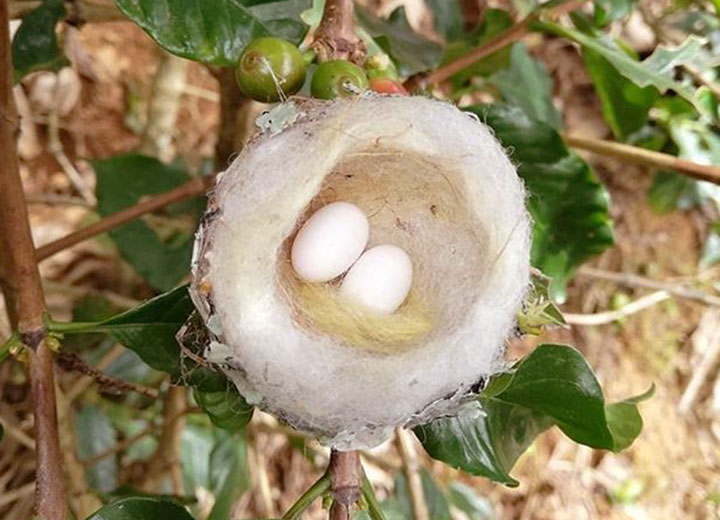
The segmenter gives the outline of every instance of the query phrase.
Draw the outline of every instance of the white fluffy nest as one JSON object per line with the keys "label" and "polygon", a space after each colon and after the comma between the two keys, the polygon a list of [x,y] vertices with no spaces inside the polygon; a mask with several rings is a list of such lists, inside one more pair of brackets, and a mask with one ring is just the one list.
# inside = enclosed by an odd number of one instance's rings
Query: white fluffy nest
{"label": "white fluffy nest", "polygon": [[[511,332],[529,280],[529,221],[524,207],[524,188],[506,154],[484,124],[450,104],[419,97],[367,96],[331,102],[292,101],[280,111],[298,116],[280,131],[275,123],[252,141],[219,179],[195,245],[191,296],[214,339],[205,351],[206,358],[221,367],[248,400],[295,427],[313,433],[340,450],[373,447],[387,439],[395,426],[412,426],[455,411],[477,383],[502,366],[505,339]],[[338,332],[319,325],[296,298],[287,256],[288,246],[301,223],[316,209],[337,199],[358,204],[368,214],[371,230],[369,246],[387,242],[401,246],[412,256],[415,271],[412,299],[419,303],[430,326],[421,335],[393,343],[394,328],[364,343],[338,325]]]}

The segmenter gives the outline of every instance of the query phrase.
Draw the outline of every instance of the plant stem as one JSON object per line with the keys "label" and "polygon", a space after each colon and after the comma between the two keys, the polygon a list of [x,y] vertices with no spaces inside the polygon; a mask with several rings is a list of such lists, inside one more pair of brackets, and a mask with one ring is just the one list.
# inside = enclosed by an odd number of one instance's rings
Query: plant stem
{"label": "plant stem", "polygon": [[36,446],[36,507],[38,516],[43,519],[57,518],[64,519],[68,510],[59,440],[55,394],[53,354],[45,343],[47,333],[44,322],[45,302],[34,250],[22,184],[19,171],[15,135],[19,124],[12,94],[12,67],[7,0],[0,0],[0,158],[0,223],[2,235],[0,235],[2,288],[6,298],[10,320],[19,333],[24,344],[28,346],[30,383],[33,408]]}
{"label": "plant stem", "polygon": [[383,512],[376,498],[372,485],[367,477],[363,477],[362,486],[362,494],[368,505],[368,512],[372,520],[386,520]]}
{"label": "plant stem", "polygon": [[443,82],[461,71],[509,45],[518,41],[527,35],[531,31],[530,24],[541,15],[554,18],[574,10],[589,0],[569,0],[554,6],[546,11],[541,11],[532,14],[518,22],[483,45],[426,75],[413,76],[404,83],[405,88],[409,90],[422,89]]}
{"label": "plant stem", "polygon": [[696,163],[664,153],[648,150],[630,145],[603,140],[563,134],[563,138],[570,147],[588,151],[638,164],[666,169],[670,169],[697,179],[714,183],[720,185],[720,166],[706,165]]}
{"label": "plant stem", "polygon": [[331,476],[331,490],[333,501],[329,514],[329,520],[350,520],[352,516],[352,507],[362,495],[361,489],[363,476],[363,471],[358,451],[351,451],[343,452],[332,449],[328,469]]}
{"label": "plant stem", "polygon": [[345,59],[360,64],[365,60],[365,45],[355,32],[355,18],[353,0],[326,0],[321,21],[315,33],[312,48],[317,52],[319,62],[337,59]]}
{"label": "plant stem", "polygon": [[297,520],[300,516],[311,504],[315,500],[330,490],[331,482],[331,475],[327,472],[314,483],[291,507],[283,516],[281,520]]}
{"label": "plant stem", "polygon": [[95,223],[38,248],[35,255],[37,260],[41,261],[61,251],[97,235],[115,228],[123,224],[146,214],[160,209],[170,204],[178,202],[199,196],[214,182],[215,175],[209,175],[195,178],[163,194],[153,197],[101,219]]}

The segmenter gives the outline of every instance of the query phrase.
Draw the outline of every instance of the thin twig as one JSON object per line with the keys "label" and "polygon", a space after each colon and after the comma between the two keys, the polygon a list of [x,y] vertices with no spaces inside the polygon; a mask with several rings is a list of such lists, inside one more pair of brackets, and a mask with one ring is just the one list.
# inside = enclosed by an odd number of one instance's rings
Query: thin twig
{"label": "thin twig", "polygon": [[[408,90],[422,89],[440,83],[498,51],[524,38],[530,31],[531,22],[537,19],[538,14],[533,14],[515,24],[483,45],[424,76],[415,76],[408,79],[404,85]],[[542,14],[549,18],[555,18],[572,11],[585,4],[588,0],[570,0],[552,7]]]}
{"label": "thin twig", "polygon": [[74,188],[82,197],[89,206],[94,206],[97,202],[94,194],[81,174],[67,156],[61,141],[59,133],[59,122],[58,105],[60,104],[61,84],[58,74],[54,75],[53,97],[49,114],[48,115],[48,148],[53,155]]}
{"label": "thin twig", "polygon": [[609,324],[653,306],[663,301],[670,299],[671,295],[666,291],[658,291],[642,297],[625,305],[621,308],[616,310],[596,313],[592,314],[576,314],[563,312],[563,316],[568,324],[575,325],[592,326]]}
{"label": "thin twig", "polygon": [[407,480],[411,506],[414,520],[431,520],[430,518],[420,473],[420,467],[413,441],[408,433],[402,428],[396,428],[396,445],[403,461],[403,470]]}
{"label": "thin twig", "polygon": [[35,484],[33,481],[18,488],[12,489],[3,493],[0,497],[0,508],[12,503],[25,497],[32,494],[32,493],[35,488]]}
{"label": "thin twig", "polygon": [[708,309],[702,317],[697,329],[693,334],[692,339],[696,351],[702,355],[699,363],[692,370],[692,376],[677,406],[679,415],[687,415],[691,410],[700,392],[720,358],[720,311],[716,309]]}
{"label": "thin twig", "polygon": [[118,227],[132,220],[171,204],[199,196],[214,182],[214,175],[195,178],[169,191],[159,195],[142,201],[132,206],[101,219],[95,223],[38,248],[35,256],[39,262],[61,251],[102,233]]}
{"label": "thin twig", "polygon": [[681,298],[700,302],[706,305],[715,306],[720,306],[720,297],[708,294],[706,292],[670,282],[655,280],[630,273],[623,273],[607,271],[587,266],[583,266],[578,271],[578,275],[609,281],[622,285],[632,287],[640,287],[658,291],[665,291],[673,295]]}
{"label": "thin twig", "polygon": [[248,457],[248,464],[250,468],[250,472],[253,482],[253,487],[258,493],[260,497],[259,506],[260,504],[259,513],[264,517],[275,517],[275,509],[272,497],[272,492],[267,472],[265,455],[261,449],[258,449],[258,435],[254,432],[249,430],[249,441],[247,445]]}
{"label": "thin twig", "polygon": [[312,502],[326,493],[330,490],[331,482],[330,474],[327,472],[317,480],[288,510],[283,516],[281,520],[295,520],[299,519],[301,514],[309,507]]}
{"label": "thin twig", "polygon": [[0,158],[0,225],[2,233],[0,243],[3,253],[0,257],[2,285],[11,322],[28,348],[30,382],[36,446],[36,510],[40,518],[65,518],[68,508],[60,451],[55,395],[53,355],[46,343],[47,332],[44,324],[45,302],[34,250],[22,183],[20,178],[15,138],[18,122],[13,97],[12,64],[7,0],[0,0]]}
{"label": "thin twig", "polygon": [[105,374],[100,370],[88,364],[75,353],[62,352],[57,355],[57,362],[60,367],[67,371],[72,371],[79,372],[90,377],[100,386],[103,391],[108,391],[119,394],[125,392],[131,391],[143,395],[152,399],[156,399],[159,395],[158,389],[148,387],[109,376]]}
{"label": "thin twig", "polygon": [[563,135],[564,139],[569,146],[574,148],[588,151],[642,165],[665,169],[669,169],[696,179],[720,184],[720,166],[700,164],[668,154],[663,153],[615,142],[571,135]]}
{"label": "thin twig", "polygon": [[159,481],[169,468],[174,494],[180,495],[184,493],[183,487],[182,470],[180,464],[180,445],[185,423],[184,412],[187,407],[186,388],[178,386],[171,386],[165,395],[163,413],[163,423],[157,450],[150,461],[149,470],[140,486],[148,492],[154,492]]}

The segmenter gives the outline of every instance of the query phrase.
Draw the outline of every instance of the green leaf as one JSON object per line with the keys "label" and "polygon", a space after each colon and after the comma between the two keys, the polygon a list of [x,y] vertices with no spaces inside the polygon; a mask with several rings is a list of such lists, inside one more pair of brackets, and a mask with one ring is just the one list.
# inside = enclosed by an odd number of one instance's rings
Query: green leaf
{"label": "green leaf", "polygon": [[[428,510],[429,518],[436,520],[450,520],[450,512],[449,503],[443,491],[433,479],[429,472],[423,468],[420,473],[424,497]],[[395,493],[398,505],[403,514],[403,518],[412,518],[412,508],[406,478],[402,473],[398,473],[395,480]]]}
{"label": "green leaf", "polygon": [[101,322],[83,323],[69,323],[49,322],[49,330],[68,334],[102,332],[110,334],[113,338],[138,354],[143,361],[153,368],[167,373],[177,379],[181,374],[180,348],[175,336],[194,308],[188,294],[187,287],[183,286],[149,300],[134,308]]}
{"label": "green leaf", "polygon": [[433,14],[434,29],[448,41],[453,41],[461,38],[464,34],[464,28],[465,22],[461,6],[459,0],[427,0],[426,4]]}
{"label": "green leaf", "polygon": [[628,16],[633,10],[639,0],[595,0],[594,5],[594,21],[597,26],[604,27],[614,21]]}
{"label": "green leaf", "polygon": [[56,34],[56,24],[65,17],[66,13],[63,0],[46,0],[35,9],[25,16],[12,41],[12,57],[14,72],[14,81],[18,82],[28,73],[40,70],[56,71],[69,64],[69,62],[58,45]]}
{"label": "green leaf", "polygon": [[582,53],[584,62],[592,80],[596,91],[600,99],[604,118],[616,138],[620,140],[626,140],[629,136],[643,127],[648,119],[648,114],[658,95],[656,89],[651,86],[640,88],[624,76],[620,75],[609,61],[599,53],[587,48]]}
{"label": "green leaf", "polygon": [[182,506],[187,505],[191,505],[197,503],[197,499],[195,496],[187,495],[177,495],[154,493],[149,493],[138,489],[132,486],[126,484],[112,491],[112,492],[100,495],[103,501],[115,501],[122,498],[133,497],[140,497],[157,499],[165,501],[172,501]]}
{"label": "green leaf", "polygon": [[629,447],[641,432],[643,425],[643,421],[636,405],[652,396],[655,389],[653,384],[650,389],[643,394],[615,403],[606,406],[605,410],[608,426],[610,428],[614,441],[614,451],[619,451]]}
{"label": "green leaf", "polygon": [[641,88],[652,86],[657,88],[663,94],[670,90],[675,92],[691,103],[702,114],[707,114],[707,108],[696,94],[696,89],[691,86],[678,83],[673,79],[673,72],[675,67],[684,63],[692,63],[703,46],[703,40],[695,36],[689,36],[679,47],[669,48],[661,45],[656,48],[652,55],[642,61],[635,59],[622,49],[608,36],[593,37],[580,31],[551,22],[534,22],[533,27],[574,41],[582,46],[601,55],[620,73]]}
{"label": "green leaf", "polygon": [[435,67],[440,63],[443,53],[443,47],[439,44],[428,39],[416,33],[408,23],[404,7],[400,7],[394,10],[387,20],[379,18],[357,4],[355,10],[359,24],[383,49],[389,55],[396,65],[401,76],[409,76]]}
{"label": "green leaf", "polygon": [[[189,271],[194,229],[201,210],[199,200],[194,202],[175,205],[167,210],[168,215],[153,228],[143,219],[134,220],[109,232],[124,258],[156,289],[166,291],[174,287]],[[191,179],[186,171],[166,165],[156,159],[136,154],[127,154],[93,162],[97,177],[98,210],[102,216],[107,216],[135,204],[144,197],[168,191]]]}
{"label": "green leaf", "polygon": [[523,309],[517,313],[518,327],[523,334],[531,334],[536,335],[541,334],[545,327],[552,326],[565,325],[566,323],[561,311],[554,303],[550,295],[550,279],[540,273],[532,273],[531,279],[532,283],[531,287],[527,294],[523,303]]}
{"label": "green leaf", "polygon": [[686,210],[694,206],[698,201],[698,196],[696,186],[696,182],[686,176],[670,171],[660,171],[655,174],[648,195],[648,202],[651,208],[656,212],[660,214],[668,213],[677,209]]}
{"label": "green leaf", "polygon": [[122,12],[145,30],[161,46],[170,52],[189,59],[219,66],[230,67],[236,64],[243,49],[251,40],[265,36],[276,36],[297,44],[301,42],[308,28],[301,19],[302,12],[311,7],[312,0],[115,0]]}
{"label": "green leaf", "polygon": [[194,386],[193,397],[206,413],[214,425],[225,430],[234,431],[241,431],[252,418],[254,408],[246,402],[236,389],[235,385],[224,376],[199,367],[192,375],[192,382]]}
{"label": "green leaf", "polygon": [[[74,427],[78,441],[77,446],[78,454],[81,459],[87,459],[111,449],[117,442],[117,433],[106,414],[94,406],[86,406],[75,414]],[[110,456],[102,459],[86,469],[86,477],[90,486],[95,489],[104,492],[109,492],[117,487],[118,465],[115,457]]]}
{"label": "green leaf", "polygon": [[119,500],[103,507],[88,518],[88,520],[193,520],[192,516],[188,513],[186,509],[175,502],[174,501],[143,497],[131,497]]}
{"label": "green leaf", "polygon": [[720,262],[720,222],[715,222],[711,228],[703,245],[702,252],[700,260],[700,264],[703,268],[707,268],[719,262]]}
{"label": "green leaf", "polygon": [[247,457],[246,441],[244,436],[234,435],[228,437],[216,445],[211,454],[209,468],[211,483],[215,498],[215,502],[207,520],[226,520],[230,518],[234,504],[243,492],[249,488],[250,480]]}
{"label": "green leaf", "polygon": [[457,416],[442,418],[415,429],[416,435],[431,456],[452,466],[512,486],[518,484],[509,474],[515,462],[539,434],[554,424],[576,442],[595,448],[619,451],[629,446],[641,431],[642,421],[636,404],[652,395],[652,389],[642,395],[606,406],[600,386],[587,362],[580,352],[569,346],[546,344],[538,347],[525,358],[514,365],[511,372],[493,376],[504,380],[501,385],[494,384],[492,379],[477,400],[465,405]]}
{"label": "green leaf", "polygon": [[[474,49],[486,43],[513,25],[513,20],[507,11],[499,9],[487,8],[485,12],[482,22],[472,33],[450,45],[443,59],[443,65],[451,62],[468,53]],[[476,76],[487,76],[508,66],[510,55],[510,48],[506,47],[498,51],[459,72],[452,77],[452,82],[455,88],[459,88]]]}
{"label": "green leaf", "polygon": [[468,520],[494,520],[495,514],[493,506],[490,500],[480,495],[472,488],[460,482],[455,481],[450,485],[449,492],[451,504],[467,515]]}
{"label": "green leaf", "polygon": [[608,195],[586,162],[568,150],[560,136],[550,125],[529,118],[520,108],[501,105],[478,105],[464,108],[474,113],[495,130],[495,135],[505,147],[512,150],[511,158],[518,168],[518,172],[523,179],[530,194],[528,208],[534,220],[532,258],[532,263],[551,279],[551,291],[554,296],[561,295],[566,282],[581,263],[590,257],[603,251],[613,244],[611,220],[608,214]]}
{"label": "green leaf", "polygon": [[562,116],[555,108],[552,101],[552,81],[544,65],[532,57],[523,43],[517,43],[512,46],[509,68],[499,71],[489,79],[499,90],[503,97],[509,104],[518,106],[530,117],[547,124],[558,130],[562,127]]}

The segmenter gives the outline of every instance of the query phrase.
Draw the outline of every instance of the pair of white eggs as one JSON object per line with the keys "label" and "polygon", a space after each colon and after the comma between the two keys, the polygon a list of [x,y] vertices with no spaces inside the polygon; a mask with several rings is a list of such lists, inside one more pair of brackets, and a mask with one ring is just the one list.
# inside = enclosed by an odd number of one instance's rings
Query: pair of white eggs
{"label": "pair of white eggs", "polygon": [[390,244],[378,245],[365,251],[369,235],[369,222],[363,211],[356,205],[346,202],[336,202],[327,205],[315,212],[302,226],[296,236],[291,249],[291,263],[298,276],[307,282],[329,282],[347,271],[339,290],[341,295],[348,300],[381,314],[391,314],[399,308],[408,296],[412,282],[412,262],[407,253],[399,247]]}

